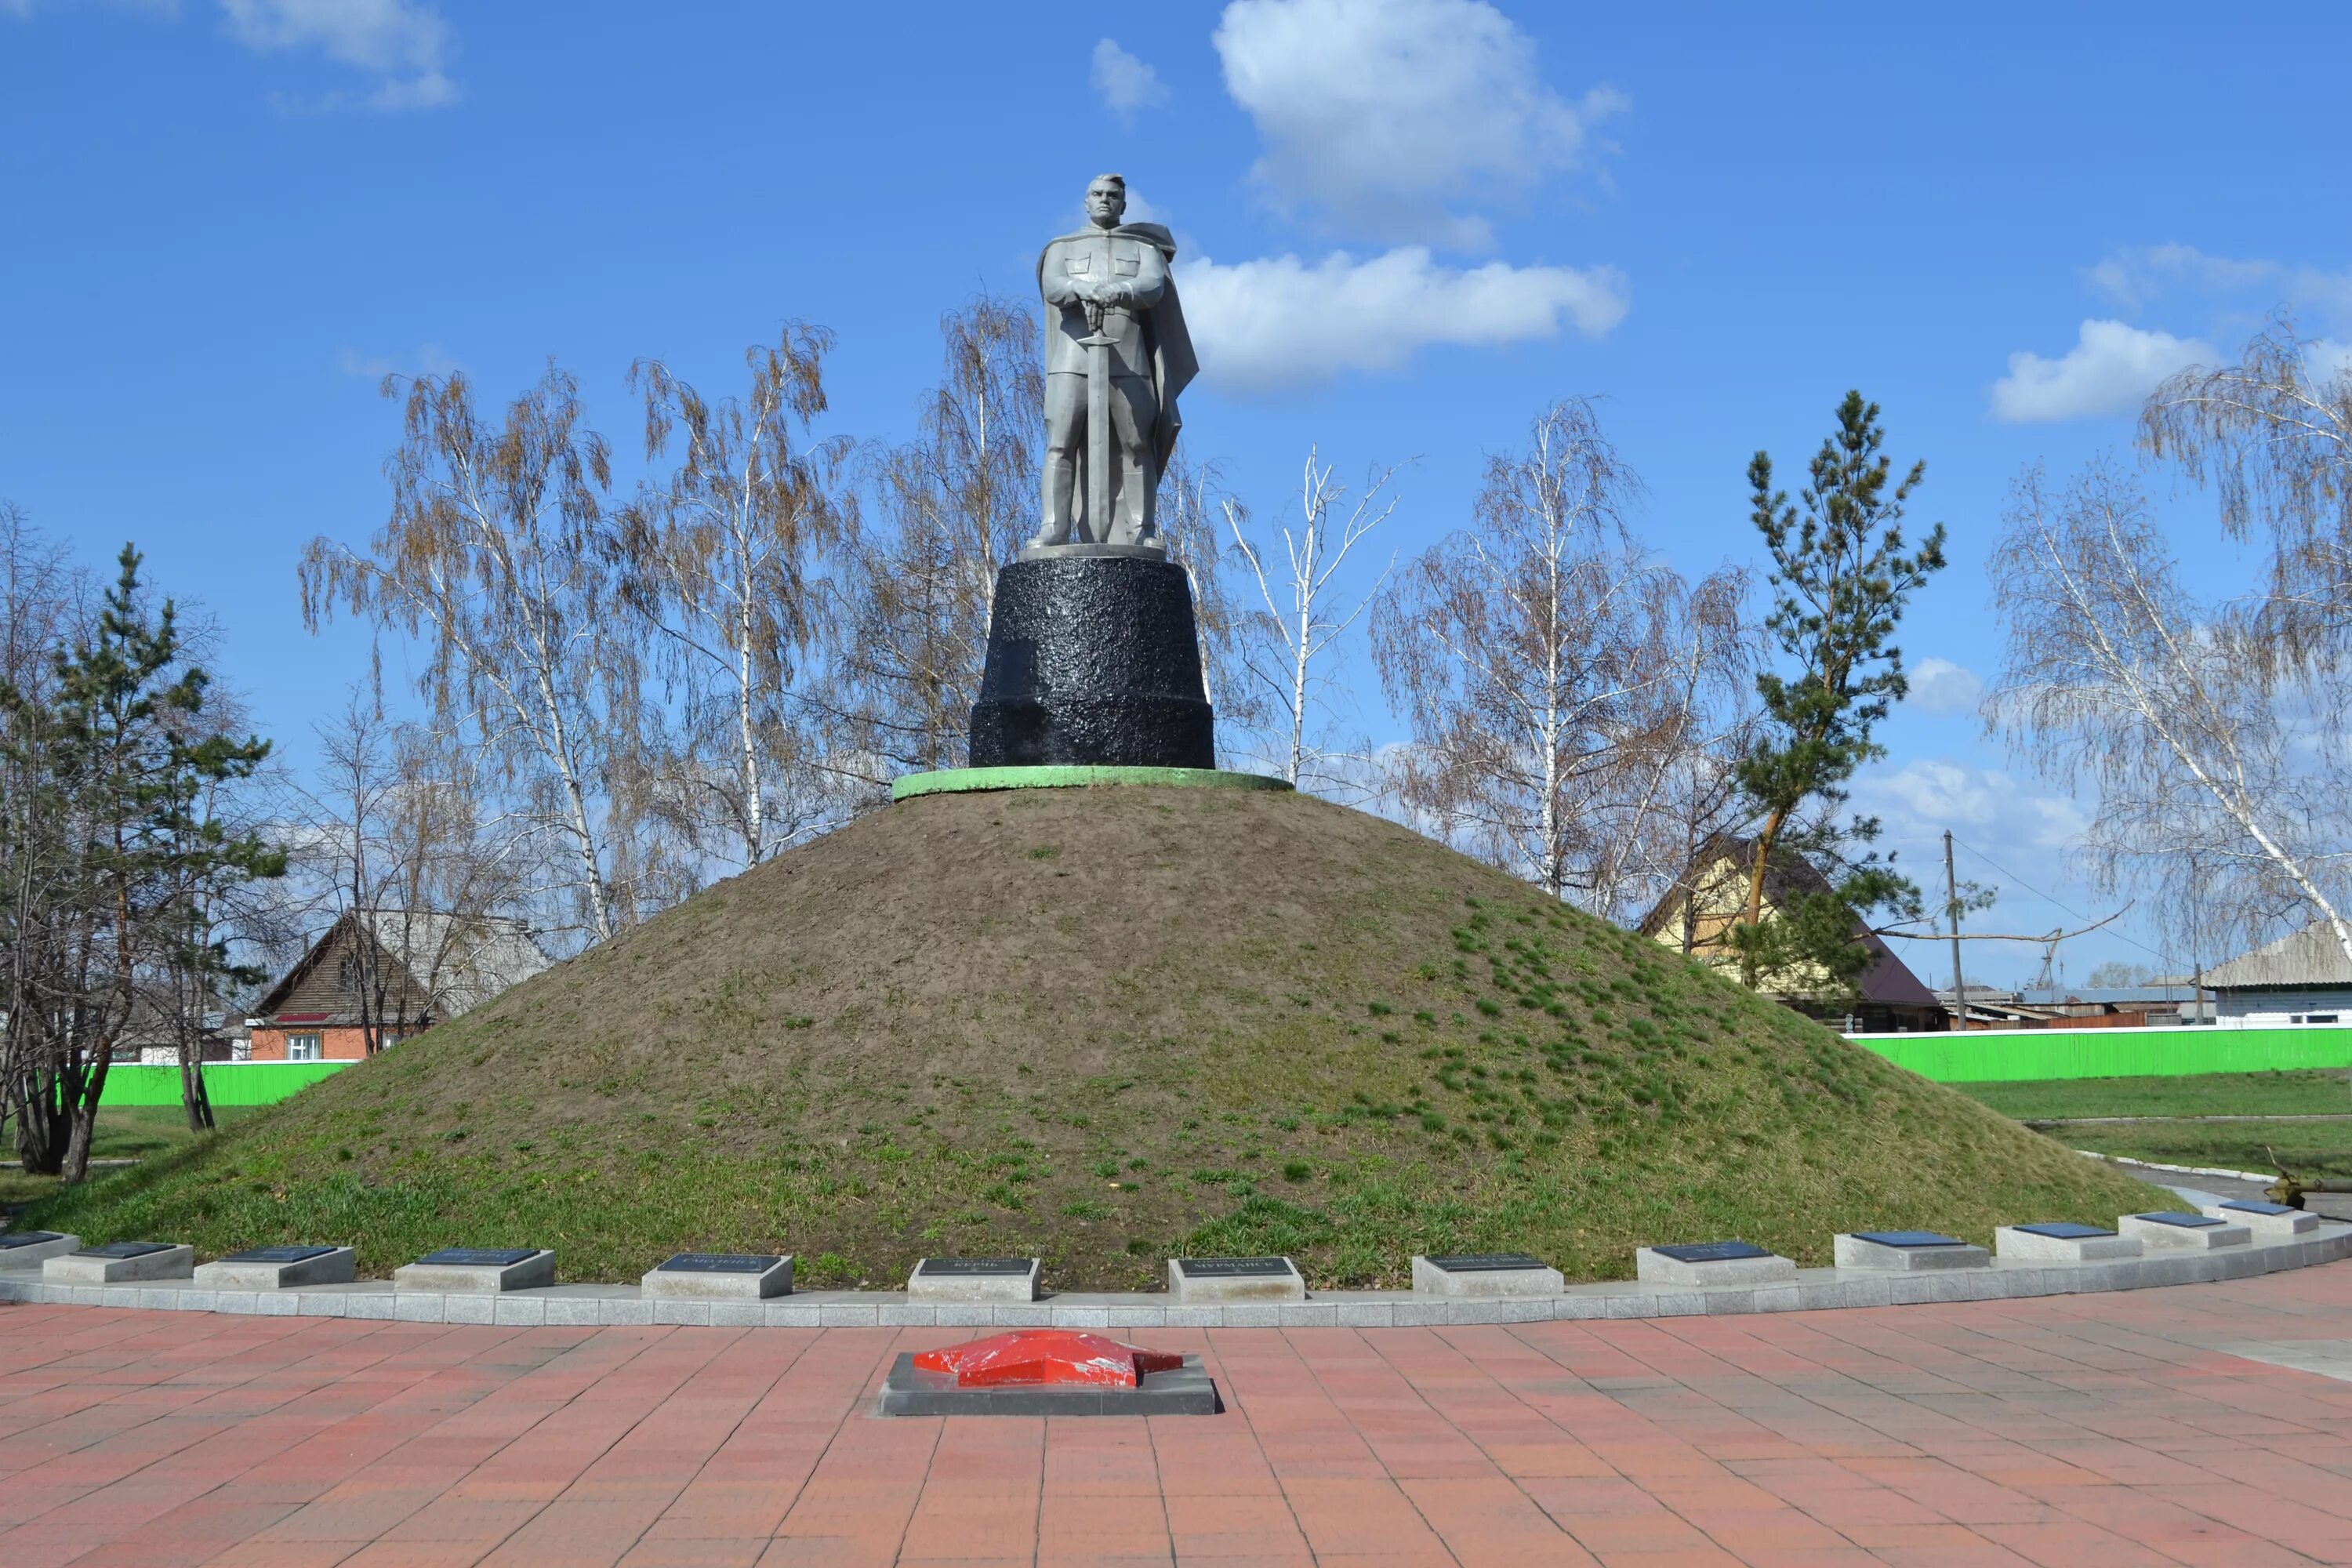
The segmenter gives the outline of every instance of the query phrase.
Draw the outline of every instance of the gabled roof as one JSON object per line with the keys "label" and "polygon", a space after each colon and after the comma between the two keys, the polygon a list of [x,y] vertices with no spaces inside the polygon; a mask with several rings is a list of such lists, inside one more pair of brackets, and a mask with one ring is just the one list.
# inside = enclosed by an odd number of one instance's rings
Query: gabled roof
{"label": "gabled roof", "polygon": [[343,941],[363,935],[374,944],[392,989],[404,992],[411,986],[430,999],[430,1010],[439,1021],[453,1018],[552,965],[522,921],[496,917],[457,917],[432,910],[346,910],[257,1004],[255,1014],[266,1017],[279,1013],[297,989]]}
{"label": "gabled roof", "polygon": [[2352,961],[2348,961],[2329,925],[2318,922],[2207,971],[2203,981],[2210,989],[2239,989],[2265,987],[2352,986]]}
{"label": "gabled roof", "polygon": [[[1874,962],[1855,981],[1859,1001],[1869,1004],[1936,1009],[1944,1005],[1877,934],[1858,928],[1857,938],[1874,956]],[[1832,883],[1808,858],[1784,847],[1775,848],[1766,868],[1763,893],[1766,906],[1780,908],[1793,899],[1834,891]],[[1718,833],[1703,842],[1692,858],[1693,872],[1729,859],[1741,866],[1752,864],[1753,837]],[[1655,939],[1662,937],[1679,915],[1687,888],[1672,889],[1637,926],[1642,935]],[[1685,881],[1694,883],[1700,879],[1692,874]]]}

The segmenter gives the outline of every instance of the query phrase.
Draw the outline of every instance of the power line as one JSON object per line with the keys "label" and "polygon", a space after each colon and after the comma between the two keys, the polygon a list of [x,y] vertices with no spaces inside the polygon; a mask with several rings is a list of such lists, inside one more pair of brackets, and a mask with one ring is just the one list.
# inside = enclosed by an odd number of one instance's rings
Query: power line
{"label": "power line", "polygon": [[[2077,921],[2088,921],[2089,918],[2064,902],[2009,870],[1975,847],[1955,837],[1955,842],[2009,880],[2049,902]],[[2179,968],[2179,961],[2174,955],[2161,952],[2117,930],[2114,934],[2120,940],[2158,959],[2169,969]]]}

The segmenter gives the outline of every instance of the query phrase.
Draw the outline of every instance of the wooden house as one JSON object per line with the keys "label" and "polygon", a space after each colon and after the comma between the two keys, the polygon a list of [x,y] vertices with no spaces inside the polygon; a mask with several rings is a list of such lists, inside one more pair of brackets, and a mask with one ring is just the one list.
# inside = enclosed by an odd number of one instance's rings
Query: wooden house
{"label": "wooden house", "polygon": [[[1638,926],[1641,933],[1737,979],[1740,968],[1727,934],[1744,917],[1755,850],[1753,839],[1719,834],[1702,844],[1681,884],[1663,898]],[[1855,1033],[1938,1032],[1949,1026],[1948,1009],[1887,945],[1856,921],[1857,936],[1874,959],[1858,980],[1855,997],[1838,996],[1826,982],[1817,988],[1798,984],[1771,994],[1785,1005]],[[1762,918],[1769,921],[1793,900],[1832,890],[1828,879],[1804,857],[1786,849],[1774,852],[1765,873]]]}

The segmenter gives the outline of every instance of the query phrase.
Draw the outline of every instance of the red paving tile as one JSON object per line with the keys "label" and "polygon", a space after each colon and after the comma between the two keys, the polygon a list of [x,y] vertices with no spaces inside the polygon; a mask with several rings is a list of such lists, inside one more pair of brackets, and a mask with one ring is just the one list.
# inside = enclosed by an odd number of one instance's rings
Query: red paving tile
{"label": "red paving tile", "polygon": [[0,1308],[0,1562],[8,1568],[243,1567],[887,1568],[891,1566],[1443,1568],[2042,1564],[2055,1568],[2352,1563],[2352,1384],[2230,1355],[2233,1342],[2352,1339],[2352,1264],[2230,1285],[2031,1301],[1705,1320],[1388,1331],[1180,1331],[1143,1337],[1205,1356],[1230,1408],[1213,1419],[880,1421],[868,1410],[893,1354],[960,1337],[943,1331],[526,1330],[31,1307]]}

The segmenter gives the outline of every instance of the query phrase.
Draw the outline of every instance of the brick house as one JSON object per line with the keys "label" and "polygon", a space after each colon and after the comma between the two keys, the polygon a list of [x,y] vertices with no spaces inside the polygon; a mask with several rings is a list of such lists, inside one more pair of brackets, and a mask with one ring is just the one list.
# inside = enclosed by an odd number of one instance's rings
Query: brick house
{"label": "brick house", "polygon": [[253,1061],[354,1060],[366,1057],[371,1034],[383,1047],[477,1006],[552,964],[522,921],[489,917],[453,917],[426,911],[373,910],[345,912],[273,986],[247,1018]]}

